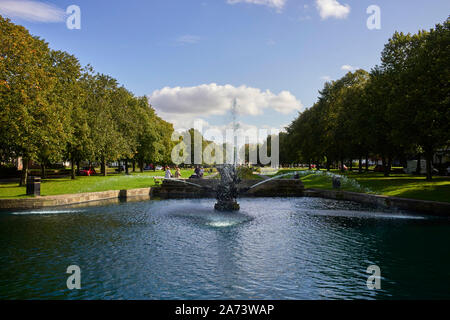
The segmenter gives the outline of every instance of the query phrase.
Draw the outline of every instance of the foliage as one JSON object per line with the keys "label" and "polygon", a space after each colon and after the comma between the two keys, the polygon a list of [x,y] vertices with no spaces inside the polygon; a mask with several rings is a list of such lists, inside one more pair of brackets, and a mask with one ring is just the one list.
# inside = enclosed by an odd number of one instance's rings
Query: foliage
{"label": "foliage", "polygon": [[45,167],[51,163],[69,159],[73,163],[83,161],[102,163],[102,172],[106,175],[106,165],[108,161],[124,160],[136,160],[142,164],[146,162],[170,162],[172,125],[159,118],[149,104],[147,97],[136,97],[110,76],[95,73],[91,66],[82,69],[77,58],[65,52],[51,50],[44,41],[30,35],[26,29],[0,16],[0,158],[4,163],[21,156],[24,160],[24,168],[21,183],[25,181],[28,171],[28,160],[39,162],[45,177]]}
{"label": "foliage", "polygon": [[369,74],[363,70],[348,73],[341,79],[326,83],[315,104],[303,112],[288,126],[286,134],[280,134],[280,147],[282,163],[310,163],[325,164],[329,170],[331,163],[339,163],[342,169],[347,160],[352,166],[352,159],[359,158],[360,170],[363,157],[367,158],[371,156],[382,160],[386,177],[389,175],[393,159],[410,157],[423,150],[427,160],[427,179],[431,180],[431,161],[436,150],[446,146],[450,140],[450,95],[449,88],[450,70],[450,22],[448,18],[443,24],[439,24],[429,32],[421,31],[414,35],[396,32],[386,45],[381,56],[381,65],[373,68]]}

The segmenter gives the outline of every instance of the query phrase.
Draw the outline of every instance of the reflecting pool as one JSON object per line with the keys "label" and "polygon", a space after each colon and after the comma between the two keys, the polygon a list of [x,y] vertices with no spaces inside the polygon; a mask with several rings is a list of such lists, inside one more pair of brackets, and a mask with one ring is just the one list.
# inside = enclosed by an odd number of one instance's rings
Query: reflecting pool
{"label": "reflecting pool", "polygon": [[[377,209],[350,202],[311,198],[266,198],[262,199],[239,199],[241,211],[237,213],[220,213],[213,210],[215,199],[195,200],[172,200],[126,203],[93,207],[69,207],[53,209],[0,213],[0,299],[383,299],[450,298],[450,220]],[[78,265],[81,269],[81,290],[68,290],[66,268],[71,265]],[[381,268],[381,290],[368,290],[366,282],[370,274],[365,272],[371,264]]]}

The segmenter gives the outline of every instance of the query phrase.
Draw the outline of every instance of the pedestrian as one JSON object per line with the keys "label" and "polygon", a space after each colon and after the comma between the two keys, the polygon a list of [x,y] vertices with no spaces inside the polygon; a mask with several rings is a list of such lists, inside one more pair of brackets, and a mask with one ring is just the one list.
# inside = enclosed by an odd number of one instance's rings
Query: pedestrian
{"label": "pedestrian", "polygon": [[179,167],[177,165],[175,173],[175,178],[177,179],[181,178],[181,172]]}
{"label": "pedestrian", "polygon": [[172,178],[172,174],[170,170],[170,168],[168,165],[167,168],[165,172],[165,178],[168,179]]}

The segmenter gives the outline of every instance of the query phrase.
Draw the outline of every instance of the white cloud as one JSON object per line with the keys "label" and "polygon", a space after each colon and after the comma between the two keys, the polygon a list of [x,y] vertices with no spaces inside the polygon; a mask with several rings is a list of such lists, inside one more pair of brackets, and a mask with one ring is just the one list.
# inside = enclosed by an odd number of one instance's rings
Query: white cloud
{"label": "white cloud", "polygon": [[179,37],[175,40],[179,43],[186,44],[194,44],[198,43],[201,39],[199,36],[193,35],[184,35]]}
{"label": "white cloud", "polygon": [[[293,111],[304,109],[302,103],[293,95],[288,91],[283,91],[276,95],[269,90],[263,91],[259,89],[245,86],[235,87],[231,85],[219,85],[213,83],[190,87],[167,87],[153,92],[149,97],[150,102],[160,116],[164,119],[174,124],[175,130],[185,130],[193,127],[199,120],[204,130],[215,129],[222,131],[231,126],[227,123],[231,121],[231,116],[230,111],[233,99],[237,97],[237,110],[239,114],[238,118],[242,116],[255,116],[260,115],[266,110],[272,109],[283,114],[287,114]],[[223,125],[211,125],[206,119],[212,116],[221,116]],[[256,126],[249,124],[241,123],[240,127],[246,130],[249,128],[256,128]],[[267,128],[270,126],[261,126],[257,128]]]}
{"label": "white cloud", "polygon": [[281,11],[286,3],[287,0],[227,0],[227,3],[230,4],[243,3],[247,3],[259,5],[264,5],[270,7],[275,8],[279,11]]}
{"label": "white cloud", "polygon": [[341,68],[341,70],[350,72],[351,71],[356,70],[356,68],[350,65],[343,65]]}
{"label": "white cloud", "polygon": [[336,0],[316,0],[316,6],[322,19],[332,18],[331,17],[339,19],[345,19],[349,14],[351,9],[349,5],[347,4],[343,5],[341,4]]}
{"label": "white cloud", "polygon": [[49,4],[37,1],[23,0],[0,0],[0,14],[4,15],[10,18],[18,18],[29,21],[36,22],[60,22],[64,21],[65,14],[64,10],[56,6]]}
{"label": "white cloud", "polygon": [[301,110],[303,106],[301,102],[293,95],[288,91],[282,91],[277,95],[268,90],[262,91],[257,88],[248,87],[244,85],[237,87],[230,85],[219,85],[213,83],[190,87],[167,87],[153,92],[150,97],[151,104],[157,109],[167,113],[180,114],[201,115],[205,116],[214,115],[222,115],[229,112],[233,98],[237,98],[238,104],[238,113],[242,115],[258,115],[262,114],[264,109],[272,109],[283,114],[287,114],[296,110]]}

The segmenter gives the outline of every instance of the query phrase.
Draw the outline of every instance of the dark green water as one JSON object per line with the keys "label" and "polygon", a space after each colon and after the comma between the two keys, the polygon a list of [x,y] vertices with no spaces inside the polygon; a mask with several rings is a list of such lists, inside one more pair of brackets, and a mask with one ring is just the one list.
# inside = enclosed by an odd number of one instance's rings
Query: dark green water
{"label": "dark green water", "polygon": [[[241,211],[236,214],[220,214],[213,211],[214,200],[179,200],[130,203],[84,208],[64,208],[0,214],[0,299],[418,299],[450,299],[450,220],[429,218],[403,213],[381,212],[355,203],[309,198],[277,199],[240,199]],[[81,290],[70,291],[66,285],[68,265],[78,265],[81,269]],[[381,290],[368,290],[366,283],[369,274],[365,272],[370,264],[381,268]]]}

